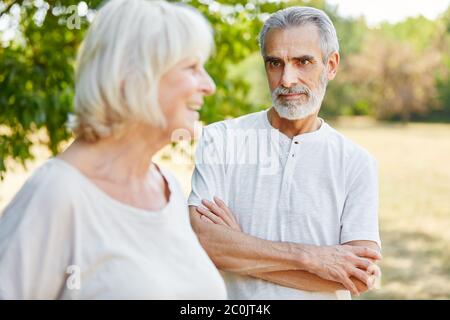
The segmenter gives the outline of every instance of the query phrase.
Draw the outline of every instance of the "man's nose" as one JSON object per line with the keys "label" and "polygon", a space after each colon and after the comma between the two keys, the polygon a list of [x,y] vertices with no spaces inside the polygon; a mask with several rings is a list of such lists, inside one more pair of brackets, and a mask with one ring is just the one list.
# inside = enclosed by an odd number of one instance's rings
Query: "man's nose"
{"label": "man's nose", "polygon": [[298,77],[297,73],[293,67],[287,64],[284,68],[281,80],[281,85],[286,88],[289,88],[297,84],[298,82]]}

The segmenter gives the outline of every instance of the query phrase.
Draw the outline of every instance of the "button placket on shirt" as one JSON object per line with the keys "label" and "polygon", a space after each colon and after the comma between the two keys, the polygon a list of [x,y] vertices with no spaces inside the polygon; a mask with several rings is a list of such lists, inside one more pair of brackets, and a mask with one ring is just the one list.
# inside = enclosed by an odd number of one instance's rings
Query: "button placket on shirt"
{"label": "button placket on shirt", "polygon": [[[291,141],[289,149],[283,172],[281,191],[280,200],[281,200],[280,207],[286,214],[280,215],[281,223],[280,225],[286,225],[285,219],[287,219],[290,211],[290,192],[292,181],[294,174],[296,160],[300,145],[298,139],[293,138],[295,139]],[[281,240],[284,240],[285,238],[284,232],[285,230],[281,228],[280,233]]]}
{"label": "button placket on shirt", "polygon": [[300,142],[298,138],[294,138],[292,141],[290,146],[288,158],[287,158],[284,170],[282,182],[282,195],[285,195],[288,199],[292,181],[293,175],[294,177],[294,172],[296,160],[298,157],[298,155],[300,147]]}

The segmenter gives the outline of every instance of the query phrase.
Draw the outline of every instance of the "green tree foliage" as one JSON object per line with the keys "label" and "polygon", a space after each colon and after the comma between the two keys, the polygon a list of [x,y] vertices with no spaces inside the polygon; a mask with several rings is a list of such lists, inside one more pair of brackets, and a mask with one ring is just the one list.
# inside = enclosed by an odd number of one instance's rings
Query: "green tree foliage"
{"label": "green tree foliage", "polygon": [[356,86],[360,88],[360,98],[365,99],[374,109],[377,118],[382,119],[400,118],[404,122],[408,122],[414,112],[420,114],[430,110],[434,104],[433,98],[436,94],[436,80],[435,76],[441,64],[441,56],[438,51],[431,49],[416,51],[411,43],[397,40],[384,36],[374,31],[370,38],[365,42],[361,53],[349,58],[353,71],[345,76]]}
{"label": "green tree foliage", "polygon": [[327,12],[334,23],[340,44],[340,65],[337,76],[333,81],[329,82],[326,95],[320,112],[322,116],[327,118],[334,117],[344,114],[365,114],[369,113],[366,102],[362,100],[357,86],[350,86],[348,82],[347,75],[353,73],[353,68],[349,59],[350,55],[359,53],[361,49],[361,44],[367,36],[369,31],[364,20],[362,19],[343,18],[339,16],[332,9]]}
{"label": "green tree foliage", "polygon": [[18,37],[0,47],[0,175],[5,171],[5,159],[10,158],[23,163],[32,157],[30,150],[32,143],[32,134],[41,128],[45,128],[49,138],[45,142],[53,153],[57,153],[59,143],[69,138],[70,134],[64,125],[68,114],[72,109],[73,87],[73,64],[76,50],[81,40],[83,32],[87,25],[86,18],[80,19],[80,29],[68,28],[68,20],[73,13],[67,10],[70,5],[77,2],[65,1],[64,8],[59,2],[53,1],[42,2],[28,1],[2,1],[2,9],[0,19],[11,18],[15,12],[19,12]]}
{"label": "green tree foliage", "polygon": [[443,60],[442,67],[440,71],[437,76],[437,93],[440,104],[438,109],[433,111],[430,115],[431,121],[445,121],[450,122],[450,6],[441,17],[442,31],[438,38],[439,51],[443,53]]}

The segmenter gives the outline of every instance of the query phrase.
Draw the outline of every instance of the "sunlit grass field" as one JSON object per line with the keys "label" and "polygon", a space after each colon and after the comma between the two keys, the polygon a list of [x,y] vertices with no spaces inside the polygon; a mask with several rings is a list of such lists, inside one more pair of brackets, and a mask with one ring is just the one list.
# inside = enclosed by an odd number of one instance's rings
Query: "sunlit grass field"
{"label": "sunlit grass field", "polygon": [[[339,131],[371,152],[378,159],[380,178],[380,225],[384,258],[381,264],[383,273],[381,289],[363,295],[359,299],[450,299],[450,124],[411,124],[404,126],[397,124],[383,124],[370,121],[366,119],[348,118],[331,124]],[[28,172],[13,164],[13,169],[0,184],[0,210],[2,210],[33,169],[42,163],[49,155],[43,148],[36,148],[37,160],[30,163]],[[157,162],[172,170],[178,178],[186,194],[189,192],[192,164],[176,164],[165,159],[164,155],[170,154],[170,149],[165,149],[158,156]]]}
{"label": "sunlit grass field", "polygon": [[380,178],[380,224],[382,241],[383,259],[381,266],[383,271],[382,286],[380,290],[366,294],[361,298],[372,299],[450,299],[450,124],[411,124],[405,127],[398,125],[379,124],[356,126],[352,126],[352,119],[339,123],[337,128],[350,138],[368,149],[378,159]]}

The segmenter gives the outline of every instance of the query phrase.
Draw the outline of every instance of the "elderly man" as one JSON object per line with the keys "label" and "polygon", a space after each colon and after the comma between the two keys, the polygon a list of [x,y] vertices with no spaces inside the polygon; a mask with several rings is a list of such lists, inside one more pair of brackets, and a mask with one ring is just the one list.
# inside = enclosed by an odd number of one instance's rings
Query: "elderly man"
{"label": "elderly man", "polygon": [[349,290],[354,296],[370,289],[379,271],[374,262],[381,259],[377,216],[378,204],[377,168],[374,157],[336,131],[318,116],[328,81],[335,78],[339,63],[339,47],[335,29],[327,15],[319,10],[307,7],[292,7],[274,13],[265,23],[260,35],[260,45],[274,105],[269,109],[235,119],[218,122],[204,128],[196,154],[196,165],[192,180],[192,191],[189,199],[191,222],[201,243],[216,265],[223,272],[230,299],[329,299],[350,298]]}

